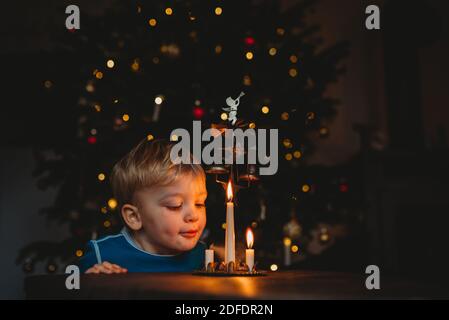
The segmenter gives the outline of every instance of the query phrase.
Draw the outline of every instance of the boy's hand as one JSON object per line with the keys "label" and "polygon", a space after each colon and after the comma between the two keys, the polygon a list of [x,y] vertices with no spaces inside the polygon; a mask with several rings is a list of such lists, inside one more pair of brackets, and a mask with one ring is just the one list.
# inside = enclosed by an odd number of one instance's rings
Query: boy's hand
{"label": "boy's hand", "polygon": [[110,274],[119,273],[127,273],[127,269],[121,267],[115,264],[112,264],[106,261],[101,264],[96,264],[85,272],[86,274],[91,273],[99,274],[100,273]]}

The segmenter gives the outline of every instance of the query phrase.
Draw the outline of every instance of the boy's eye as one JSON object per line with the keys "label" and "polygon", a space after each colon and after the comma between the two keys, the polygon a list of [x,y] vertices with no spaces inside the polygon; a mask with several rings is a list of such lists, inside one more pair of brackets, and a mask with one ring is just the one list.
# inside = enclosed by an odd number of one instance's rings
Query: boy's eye
{"label": "boy's eye", "polygon": [[201,208],[205,207],[205,204],[203,203],[197,203],[196,206]]}
{"label": "boy's eye", "polygon": [[182,206],[182,204],[178,205],[166,205],[166,208],[173,211],[180,210]]}

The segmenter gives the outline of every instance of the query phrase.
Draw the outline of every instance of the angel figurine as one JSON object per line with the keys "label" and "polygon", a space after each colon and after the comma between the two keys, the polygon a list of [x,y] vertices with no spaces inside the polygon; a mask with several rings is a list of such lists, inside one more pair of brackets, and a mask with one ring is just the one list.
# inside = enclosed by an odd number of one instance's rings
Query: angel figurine
{"label": "angel figurine", "polygon": [[235,99],[232,99],[232,97],[228,97],[226,100],[227,108],[222,108],[222,110],[229,112],[228,119],[228,121],[232,123],[234,126],[237,120],[237,110],[240,103],[240,98],[244,96],[246,94],[243,92],[241,92],[239,96]]}

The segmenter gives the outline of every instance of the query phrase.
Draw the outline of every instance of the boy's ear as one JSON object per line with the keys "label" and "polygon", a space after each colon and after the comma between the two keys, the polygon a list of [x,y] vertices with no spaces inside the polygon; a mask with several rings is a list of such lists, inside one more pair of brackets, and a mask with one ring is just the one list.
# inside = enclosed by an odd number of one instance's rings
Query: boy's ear
{"label": "boy's ear", "polygon": [[136,231],[140,230],[142,227],[142,223],[138,208],[130,204],[124,204],[121,209],[121,214],[123,219],[126,224],[131,230]]}

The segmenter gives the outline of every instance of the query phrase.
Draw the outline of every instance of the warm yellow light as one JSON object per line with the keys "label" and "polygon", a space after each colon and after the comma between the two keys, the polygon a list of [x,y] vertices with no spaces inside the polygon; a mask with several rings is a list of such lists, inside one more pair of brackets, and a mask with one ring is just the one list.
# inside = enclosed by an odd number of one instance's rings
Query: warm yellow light
{"label": "warm yellow light", "polygon": [[222,51],[222,46],[220,45],[216,45],[215,48],[215,52],[216,54],[220,54]]}
{"label": "warm yellow light", "polygon": [[320,128],[320,131],[319,131],[321,135],[327,135],[328,133],[328,129],[325,127]]}
{"label": "warm yellow light", "polygon": [[276,31],[277,34],[281,36],[284,35],[285,31],[285,29],[281,28],[277,28]]}
{"label": "warm yellow light", "polygon": [[102,207],[101,210],[102,213],[105,214],[107,213],[107,208],[106,207]]}
{"label": "warm yellow light", "polygon": [[221,227],[223,228],[221,229],[226,229],[226,223],[222,223]]}
{"label": "warm yellow light", "polygon": [[154,101],[155,103],[159,105],[162,104],[163,100],[163,97],[161,96],[157,96]]}
{"label": "warm yellow light", "polygon": [[108,205],[111,209],[115,209],[116,208],[118,204],[116,199],[112,198],[108,200]]}
{"label": "warm yellow light", "polygon": [[263,106],[261,110],[263,114],[268,114],[269,112],[269,107],[267,106]]}
{"label": "warm yellow light", "polygon": [[258,225],[256,221],[255,221],[251,223],[252,228],[257,228]]}
{"label": "warm yellow light", "polygon": [[169,7],[168,6],[165,10],[165,14],[168,15],[172,15],[173,13],[173,9]]}
{"label": "warm yellow light", "polygon": [[292,77],[296,77],[298,73],[296,69],[295,68],[291,68],[289,71],[289,75]]}
{"label": "warm yellow light", "polygon": [[223,11],[221,7],[216,7],[215,9],[215,13],[217,16],[222,14],[222,10]]}
{"label": "warm yellow light", "polygon": [[94,92],[95,90],[95,86],[94,88],[93,84],[89,83],[86,85],[86,91],[89,92]]}
{"label": "warm yellow light", "polygon": [[105,220],[107,221],[104,221],[103,225],[105,226],[103,227],[109,228],[111,226],[111,222],[109,220]]}
{"label": "warm yellow light", "polygon": [[147,135],[147,141],[150,141],[154,139],[154,136],[152,134],[148,134],[150,135]]}
{"label": "warm yellow light", "polygon": [[256,128],[256,124],[253,122],[252,121],[249,125],[249,128],[252,129]]}
{"label": "warm yellow light", "polygon": [[284,147],[289,148],[293,147],[292,146],[291,140],[287,138],[283,140],[283,143]]}
{"label": "warm yellow light", "polygon": [[308,112],[307,115],[307,119],[309,120],[313,120],[315,117],[315,113],[313,112]]}
{"label": "warm yellow light", "polygon": [[103,181],[104,181],[106,176],[105,175],[104,173],[100,173],[99,175],[98,173],[98,180]]}
{"label": "warm yellow light", "polygon": [[297,150],[297,152],[296,150],[293,154],[294,157],[298,159],[301,158],[302,154],[301,152]]}
{"label": "warm yellow light", "polygon": [[76,255],[77,257],[81,257],[83,255],[83,251],[78,249],[77,251],[76,249]]}
{"label": "warm yellow light", "polygon": [[232,202],[233,198],[233,192],[232,185],[231,181],[229,181],[227,187],[227,196],[228,202]]}
{"label": "warm yellow light", "polygon": [[287,161],[291,161],[293,157],[291,153],[287,153],[285,156],[285,158]]}
{"label": "warm yellow light", "polygon": [[291,248],[291,250],[293,253],[297,253],[299,249],[297,245],[293,245]]}
{"label": "warm yellow light", "polygon": [[254,236],[252,231],[251,228],[247,228],[246,233],[246,238],[247,246],[250,250],[253,246],[254,242]]}
{"label": "warm yellow light", "polygon": [[99,104],[95,104],[94,107],[97,112],[100,112],[101,110],[101,106]]}
{"label": "warm yellow light", "polygon": [[245,75],[243,79],[243,84],[246,86],[250,86],[251,84],[251,80],[250,76],[246,75]]}
{"label": "warm yellow light", "polygon": [[278,270],[278,266],[276,264],[272,264],[270,267],[270,270],[273,271],[273,272]]}
{"label": "warm yellow light", "polygon": [[328,241],[329,239],[329,234],[325,233],[324,233],[320,235],[320,240],[324,242]]}
{"label": "warm yellow light", "polygon": [[119,98],[118,100],[117,98],[113,100],[113,103],[116,104],[119,102]]}
{"label": "warm yellow light", "polygon": [[48,80],[47,79],[44,83],[44,86],[48,89],[52,87],[52,82]]}
{"label": "warm yellow light", "polygon": [[131,69],[134,71],[138,71],[140,67],[140,65],[137,59],[135,59],[131,66]]}
{"label": "warm yellow light", "polygon": [[178,141],[178,136],[174,134],[172,136],[171,134],[170,141]]}
{"label": "warm yellow light", "polygon": [[220,117],[220,118],[224,121],[228,119],[228,117],[227,113],[222,113]]}
{"label": "warm yellow light", "polygon": [[310,186],[308,184],[304,184],[302,187],[302,191],[305,193],[309,192],[310,190]]}
{"label": "warm yellow light", "polygon": [[273,47],[269,49],[269,55],[273,56],[276,55],[277,51],[277,49]]}
{"label": "warm yellow light", "polygon": [[250,51],[248,51],[245,56],[246,56],[247,61],[248,60],[252,60],[254,56],[252,52]]}
{"label": "warm yellow light", "polygon": [[298,59],[296,55],[291,55],[289,59],[291,61],[289,62],[295,63],[299,60]]}
{"label": "warm yellow light", "polygon": [[284,245],[286,246],[290,246],[291,244],[291,239],[287,237],[286,236],[283,240]]}
{"label": "warm yellow light", "polygon": [[129,121],[130,117],[128,114],[123,114],[122,118],[124,122],[125,120],[125,122]]}
{"label": "warm yellow light", "polygon": [[281,119],[285,121],[289,119],[289,113],[287,112],[283,112],[281,115]]}
{"label": "warm yellow light", "polygon": [[98,71],[95,75],[96,78],[98,79],[102,79],[103,77],[103,73],[100,71]]}
{"label": "warm yellow light", "polygon": [[151,27],[155,27],[157,24],[157,20],[153,18],[151,20],[150,18],[148,22]]}
{"label": "warm yellow light", "polygon": [[108,68],[113,68],[115,64],[115,62],[111,59],[109,59],[106,64]]}

